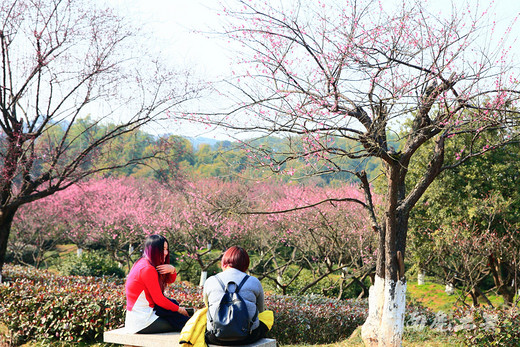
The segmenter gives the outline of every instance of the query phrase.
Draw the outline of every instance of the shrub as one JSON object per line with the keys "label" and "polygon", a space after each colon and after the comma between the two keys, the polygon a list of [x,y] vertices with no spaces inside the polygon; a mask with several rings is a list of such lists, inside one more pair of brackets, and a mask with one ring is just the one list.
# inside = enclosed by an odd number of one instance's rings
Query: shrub
{"label": "shrub", "polygon": [[[88,342],[101,341],[103,331],[117,328],[124,324],[125,305],[124,281],[109,277],[102,278],[74,276],[59,276],[47,271],[40,271],[26,267],[5,265],[4,270],[5,285],[0,285],[0,322],[8,328],[11,343],[19,344],[29,340],[59,340],[69,342],[83,341]],[[366,318],[368,308],[366,300],[350,300],[342,301],[316,296],[296,297],[266,294],[265,303],[266,308],[274,311],[275,323],[268,336],[277,339],[280,344],[291,344],[302,343],[309,344],[337,342],[348,337]],[[199,308],[204,307],[201,289],[185,282],[170,285],[166,295],[175,298],[184,306]]]}
{"label": "shrub", "polygon": [[337,300],[316,296],[295,297],[278,295],[268,295],[265,300],[266,308],[274,311],[275,321],[273,328],[269,333],[271,337],[276,338],[279,344],[316,344],[331,343],[343,340],[349,337],[354,330],[365,321],[368,313],[368,308],[366,300]]}
{"label": "shrub", "polygon": [[[7,327],[10,343],[15,345],[23,343],[29,340],[38,340],[76,342],[82,341],[87,342],[102,341],[103,331],[114,329],[124,324],[125,309],[124,280],[108,277],[62,276],[28,267],[5,265],[4,270],[4,284],[0,286],[0,322]],[[203,306],[202,295],[200,289],[185,283],[175,283],[169,286],[166,295],[174,297],[184,305],[199,308]]]}
{"label": "shrub", "polygon": [[68,276],[93,276],[97,277],[106,276],[114,276],[120,278],[125,278],[125,273],[114,260],[102,253],[97,251],[83,252],[79,257],[74,254],[69,254],[63,258],[58,267],[61,273]]}
{"label": "shrub", "polygon": [[520,312],[517,306],[510,308],[483,308],[461,309],[456,312],[456,320],[459,325],[458,333],[464,338],[466,344],[470,346],[503,346],[507,347],[520,346],[520,331],[518,328],[520,324]]}
{"label": "shrub", "polygon": [[14,345],[33,339],[58,340],[71,342],[100,340],[104,330],[113,329],[120,325],[124,309],[124,298],[121,294],[122,282],[113,280],[89,277],[70,277],[58,276],[46,271],[36,271],[30,268],[4,266],[4,271],[6,283],[0,286],[0,292],[2,299],[0,306],[0,321],[5,324],[10,334],[9,338]]}

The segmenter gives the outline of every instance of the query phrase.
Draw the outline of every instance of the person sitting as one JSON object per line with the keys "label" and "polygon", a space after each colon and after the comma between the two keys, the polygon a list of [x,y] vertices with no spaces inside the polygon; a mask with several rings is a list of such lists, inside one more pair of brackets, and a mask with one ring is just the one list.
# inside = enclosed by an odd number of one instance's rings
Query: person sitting
{"label": "person sitting", "polygon": [[[264,311],[264,292],[260,281],[256,278],[245,274],[249,267],[250,261],[248,254],[243,248],[235,246],[228,249],[224,254],[221,263],[222,272],[207,279],[204,285],[203,294],[203,299],[208,309],[207,314],[207,323],[205,338],[207,344],[224,345],[244,345],[253,343],[264,337],[269,329],[266,325],[258,319],[258,314]],[[251,331],[248,336],[237,341],[221,340],[217,337],[212,321],[212,317],[216,317],[220,302],[225,293],[225,285],[232,281],[238,285],[247,275],[248,277],[239,290],[239,294],[246,304],[249,317],[252,322]]]}
{"label": "person sitting", "polygon": [[134,264],[127,277],[125,286],[126,298],[126,307],[125,328],[130,333],[150,334],[163,332],[180,331],[188,320],[189,316],[185,308],[179,306],[178,302],[165,296],[164,291],[168,284],[175,282],[177,275],[175,267],[169,263],[168,241],[161,235],[151,235],[145,240],[143,256]]}

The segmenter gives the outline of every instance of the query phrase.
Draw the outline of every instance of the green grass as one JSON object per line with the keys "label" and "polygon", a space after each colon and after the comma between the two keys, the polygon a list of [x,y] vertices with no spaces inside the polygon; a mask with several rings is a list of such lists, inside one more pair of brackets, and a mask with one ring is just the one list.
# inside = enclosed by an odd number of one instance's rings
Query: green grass
{"label": "green grass", "polygon": [[[414,300],[420,303],[424,306],[431,309],[436,312],[440,311],[447,312],[451,312],[456,305],[460,305],[460,298],[461,294],[460,290],[456,290],[452,296],[445,293],[445,286],[443,285],[431,282],[425,282],[425,284],[420,286],[415,281],[409,281],[407,284],[407,296],[409,300]],[[502,306],[503,304],[503,298],[492,294],[487,294],[487,296],[495,307]],[[466,303],[471,304],[471,300],[469,296],[465,299]],[[480,297],[479,302],[484,305],[484,302]]]}
{"label": "green grass", "polygon": [[[447,334],[436,332],[430,329],[425,329],[421,331],[415,331],[405,330],[405,332],[402,343],[402,347],[440,347],[445,346],[456,347],[460,347],[464,346],[462,342],[455,337]],[[364,347],[361,337],[361,328],[357,328],[348,340],[333,344],[314,345],[314,347]],[[301,347],[304,345],[286,345],[283,347]]]}
{"label": "green grass", "polygon": [[439,284],[428,282],[419,286],[417,283],[409,282],[407,284],[407,296],[409,300],[413,300],[420,303],[424,306],[431,309],[436,312],[441,311],[447,312],[453,309],[460,295],[459,291],[452,295],[449,295],[444,292],[445,287]]}

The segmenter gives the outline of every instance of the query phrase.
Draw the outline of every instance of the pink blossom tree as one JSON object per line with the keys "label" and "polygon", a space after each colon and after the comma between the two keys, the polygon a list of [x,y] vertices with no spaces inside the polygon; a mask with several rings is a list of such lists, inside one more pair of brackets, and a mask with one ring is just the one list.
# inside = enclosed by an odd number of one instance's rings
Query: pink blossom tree
{"label": "pink blossom tree", "polygon": [[448,230],[438,230],[433,234],[435,245],[433,251],[435,255],[436,265],[442,269],[444,276],[446,282],[451,284],[461,290],[461,296],[459,299],[464,304],[467,295],[471,296],[473,306],[479,306],[479,296],[489,305],[493,306],[485,294],[479,289],[479,285],[489,273],[489,257],[498,249],[505,239],[504,237],[500,237],[495,233],[488,230],[480,233],[475,233],[474,226],[461,223],[457,225],[451,225]]}
{"label": "pink blossom tree", "polygon": [[131,266],[131,250],[142,244],[143,239],[148,235],[156,232],[154,228],[156,205],[153,195],[149,193],[152,186],[148,181],[129,178],[109,178],[107,179],[93,179],[75,184],[66,189],[44,198],[23,206],[15,218],[13,228],[15,232],[11,241],[15,243],[28,243],[33,238],[42,239],[48,242],[70,242],[81,248],[88,248],[101,245],[117,261]]}
{"label": "pink blossom tree", "polygon": [[[112,151],[110,144],[112,140],[154,120],[158,120],[162,114],[192,95],[193,90],[187,87],[185,71],[178,73],[164,65],[140,46],[138,30],[106,8],[96,8],[94,4],[80,0],[47,1],[31,0],[11,0],[0,3],[0,109],[2,114],[0,124],[0,274],[4,261],[12,223],[20,206],[53,194],[92,174],[130,164],[126,162],[107,162],[95,160]],[[108,120],[115,125],[108,127],[98,127]],[[133,158],[130,162],[138,162],[144,158]]]}
{"label": "pink blossom tree", "polygon": [[[397,346],[401,344],[404,322],[406,282],[404,267],[409,213],[428,187],[440,173],[516,138],[518,121],[518,70],[511,69],[513,62],[506,32],[503,36],[494,23],[485,27],[489,17],[488,9],[481,9],[472,4],[453,4],[449,15],[431,13],[422,2],[403,2],[391,10],[377,1],[353,1],[340,5],[321,1],[279,5],[257,1],[235,1],[236,5],[223,10],[230,20],[226,32],[228,39],[237,41],[244,57],[242,66],[235,71],[234,88],[229,93],[230,107],[220,112],[209,111],[202,117],[187,115],[193,119],[239,131],[285,136],[291,145],[285,153],[251,146],[251,157],[267,168],[290,175],[294,174],[292,161],[305,162],[307,173],[315,175],[348,172],[355,177],[366,197],[359,203],[367,210],[372,230],[379,235],[375,282],[370,291],[368,317],[362,329],[363,340],[367,346]],[[369,181],[363,168],[345,165],[350,159],[380,159],[386,184],[383,215],[376,215]],[[405,185],[409,164],[417,149],[428,143],[433,143],[425,167],[414,182]],[[445,145],[460,134],[470,134],[474,140],[454,156],[445,156]],[[406,120],[413,122],[409,131],[403,134],[395,148],[391,141],[397,124]],[[491,138],[484,146],[477,146],[481,137],[490,130],[502,132],[505,136]],[[341,148],[334,145],[336,136],[352,141],[349,148]]]}
{"label": "pink blossom tree", "polygon": [[102,245],[117,262],[131,264],[132,249],[141,245],[146,236],[155,233],[162,233],[152,227],[155,219],[156,201],[150,191],[155,185],[143,180],[138,180],[131,178],[108,179],[95,179],[82,183],[77,184],[64,191],[58,193],[59,202],[61,209],[61,221],[66,227],[66,237],[80,247],[90,247],[94,245]]}
{"label": "pink blossom tree", "polygon": [[229,247],[236,244],[246,246],[251,230],[248,218],[237,213],[249,208],[249,189],[247,185],[234,182],[228,182],[215,178],[190,181],[184,181],[184,186],[176,189],[163,191],[158,203],[159,209],[155,217],[158,224],[158,229],[163,229],[174,247],[184,255],[182,261],[188,263],[195,262],[201,271],[201,283],[203,283],[208,268],[219,261],[224,251]]}
{"label": "pink blossom tree", "polygon": [[[11,253],[15,261],[24,264],[32,264],[37,268],[46,263],[53,254],[48,251],[53,251],[59,243],[66,240],[63,225],[60,221],[62,217],[60,205],[53,204],[50,200],[55,196],[50,196],[22,206],[19,211],[14,217],[12,230],[8,245],[8,252]],[[30,260],[26,258],[30,255]]]}
{"label": "pink blossom tree", "polygon": [[[354,281],[373,271],[375,264],[375,234],[366,231],[367,214],[359,205],[347,201],[364,198],[359,191],[347,184],[334,189],[308,185],[293,185],[265,184],[259,186],[256,199],[262,198],[265,203],[256,207],[263,209],[262,215],[266,217],[260,234],[264,234],[256,246],[257,253],[264,255],[258,261],[253,271],[260,277],[270,279],[285,293],[300,275],[303,269],[309,269],[313,279],[298,290],[301,295],[310,288],[335,273],[342,272],[348,268],[348,277]],[[287,277],[289,267],[296,267],[299,269]],[[323,201],[328,201],[327,205],[319,203]],[[341,281],[346,278],[342,276]]]}

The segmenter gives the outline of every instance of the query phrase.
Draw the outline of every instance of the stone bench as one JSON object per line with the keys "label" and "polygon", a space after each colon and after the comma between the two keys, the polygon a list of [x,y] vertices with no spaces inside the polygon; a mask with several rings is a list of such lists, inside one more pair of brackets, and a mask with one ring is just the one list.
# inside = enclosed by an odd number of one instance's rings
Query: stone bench
{"label": "stone bench", "polygon": [[[130,334],[126,332],[124,328],[104,332],[103,338],[105,343],[121,344],[127,346],[154,347],[180,347],[179,340],[180,333],[174,332],[151,334]],[[249,347],[276,347],[276,340],[272,339],[264,338],[253,344],[247,345]],[[218,347],[220,346],[208,345]]]}

